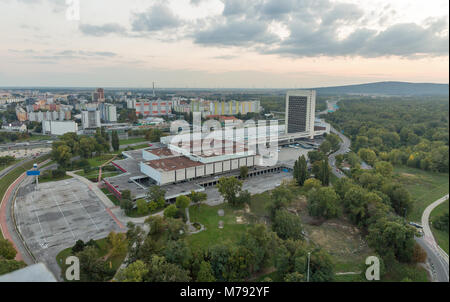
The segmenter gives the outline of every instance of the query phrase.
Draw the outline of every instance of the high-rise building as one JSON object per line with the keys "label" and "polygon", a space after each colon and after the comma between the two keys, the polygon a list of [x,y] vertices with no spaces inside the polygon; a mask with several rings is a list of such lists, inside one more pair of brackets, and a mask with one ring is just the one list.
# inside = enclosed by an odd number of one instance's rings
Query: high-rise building
{"label": "high-rise building", "polygon": [[311,139],[314,137],[315,106],[316,98],[316,90],[299,90],[297,91],[288,91],[286,97],[286,115],[285,119],[286,127],[286,134],[293,133],[309,133]]}
{"label": "high-rise building", "polygon": [[100,115],[100,111],[91,109],[91,110],[86,111],[82,111],[82,125],[83,129],[95,129],[101,127]]}
{"label": "high-rise building", "polygon": [[104,94],[104,90],[103,88],[99,88],[97,89],[92,94],[92,101],[95,102],[104,102],[105,99]]}
{"label": "high-rise building", "polygon": [[116,106],[115,106],[111,104],[101,103],[99,106],[100,113],[101,117],[101,119],[107,122],[117,122],[117,113]]}

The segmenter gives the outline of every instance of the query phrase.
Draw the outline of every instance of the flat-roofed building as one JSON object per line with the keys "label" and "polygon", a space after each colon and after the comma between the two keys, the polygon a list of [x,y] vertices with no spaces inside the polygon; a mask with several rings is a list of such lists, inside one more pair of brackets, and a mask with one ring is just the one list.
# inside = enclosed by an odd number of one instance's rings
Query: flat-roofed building
{"label": "flat-roofed building", "polygon": [[42,124],[42,130],[43,134],[56,135],[63,135],[66,133],[77,133],[78,129],[78,124],[74,121],[43,121]]}

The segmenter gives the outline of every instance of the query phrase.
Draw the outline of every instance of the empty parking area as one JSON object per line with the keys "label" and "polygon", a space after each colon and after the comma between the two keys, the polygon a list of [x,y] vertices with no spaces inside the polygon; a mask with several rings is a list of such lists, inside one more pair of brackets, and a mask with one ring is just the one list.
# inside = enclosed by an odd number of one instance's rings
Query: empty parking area
{"label": "empty parking area", "polygon": [[[247,190],[252,194],[258,194],[275,188],[281,184],[285,179],[288,180],[292,179],[292,173],[286,172],[279,172],[277,173],[270,173],[253,177],[245,180],[242,189]],[[206,188],[205,192],[208,196],[206,204],[213,206],[220,204],[224,202],[223,198],[218,191],[217,187],[210,187]]]}
{"label": "empty parking area", "polygon": [[54,272],[56,262],[55,255],[65,248],[72,246],[77,240],[81,239],[86,242],[91,239],[97,239],[106,237],[110,231],[120,231],[119,227],[108,213],[105,207],[93,192],[85,184],[74,178],[62,181],[39,184],[37,192],[34,184],[25,184],[18,191],[15,204],[15,216],[17,225],[27,245],[38,261],[45,261]]}

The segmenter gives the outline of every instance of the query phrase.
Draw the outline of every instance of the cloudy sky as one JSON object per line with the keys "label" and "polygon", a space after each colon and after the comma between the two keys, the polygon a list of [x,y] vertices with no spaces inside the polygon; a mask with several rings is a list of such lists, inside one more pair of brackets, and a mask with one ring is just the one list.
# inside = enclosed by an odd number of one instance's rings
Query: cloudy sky
{"label": "cloudy sky", "polygon": [[[449,33],[448,0],[335,0],[110,0],[0,0],[0,86],[61,86],[150,87],[154,80],[158,87],[257,88],[301,88],[349,84],[388,80],[447,83],[449,78]],[[79,1],[79,20],[76,6]]]}

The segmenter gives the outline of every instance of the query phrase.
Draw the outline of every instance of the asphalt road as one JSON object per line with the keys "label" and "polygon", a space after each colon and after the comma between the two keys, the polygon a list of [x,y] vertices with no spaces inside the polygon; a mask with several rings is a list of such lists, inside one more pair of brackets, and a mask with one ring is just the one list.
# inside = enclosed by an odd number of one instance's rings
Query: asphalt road
{"label": "asphalt road", "polygon": [[424,235],[422,238],[416,238],[416,242],[417,242],[424,248],[427,253],[428,260],[430,264],[432,273],[432,277],[433,281],[440,282],[449,282],[449,260],[448,256],[437,244],[433,235],[429,224],[429,220],[430,214],[435,207],[446,201],[449,197],[448,193],[447,195],[434,202],[427,207],[424,211],[422,217],[422,223]]}
{"label": "asphalt road", "polygon": [[[337,177],[340,178],[345,177],[345,173],[339,172],[336,166],[336,158],[335,160],[336,155],[345,154],[349,152],[350,151],[351,143],[350,139],[340,132],[338,131],[330,125],[330,129],[331,133],[333,133],[339,136],[341,140],[340,148],[335,152],[329,155],[329,163],[332,169],[332,173]],[[332,102],[327,101],[327,109],[319,113],[319,115],[323,115],[328,114],[328,110],[334,110],[334,105],[338,102],[336,101],[330,101]]]}

